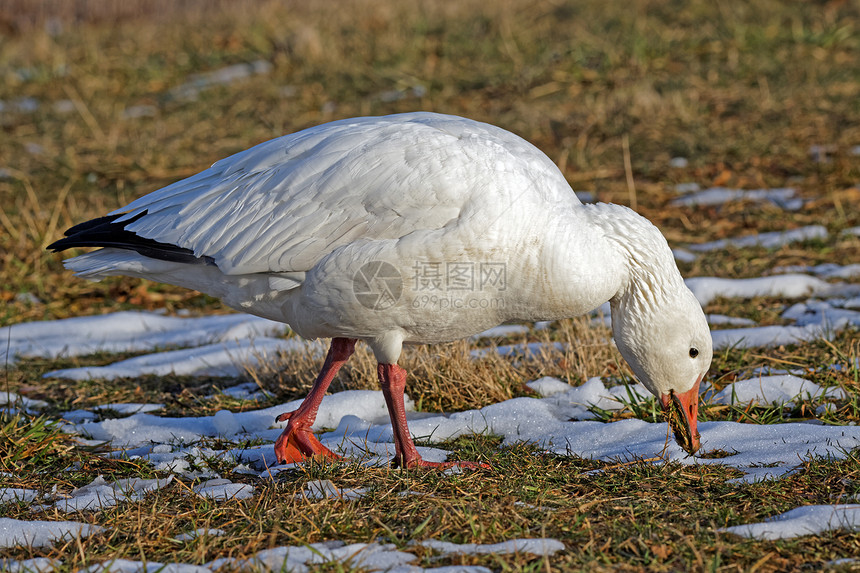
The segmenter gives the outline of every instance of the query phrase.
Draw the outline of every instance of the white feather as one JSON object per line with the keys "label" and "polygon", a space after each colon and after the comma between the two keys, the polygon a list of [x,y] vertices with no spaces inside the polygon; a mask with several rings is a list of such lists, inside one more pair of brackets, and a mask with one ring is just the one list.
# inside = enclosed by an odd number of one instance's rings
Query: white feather
{"label": "white feather", "polygon": [[[582,206],[556,166],[534,146],[503,129],[457,117],[425,113],[337,121],[270,141],[220,161],[207,170],[145,196],[114,212],[125,220],[147,213],[125,227],[139,236],[189,249],[215,265],[170,263],[115,249],[104,249],[67,261],[68,267],[88,278],[119,274],[150,278],[207,292],[234,308],[287,323],[303,337],[347,337],[367,340],[382,363],[397,362],[403,343],[441,342],[472,335],[503,322],[549,320],[582,314],[611,299],[617,342],[644,384],[656,394],[689,389],[711,362],[711,342],[703,312],[684,285],[665,240],[652,224],[624,207],[602,204]],[[688,355],[693,343],[702,357],[692,363]]]}

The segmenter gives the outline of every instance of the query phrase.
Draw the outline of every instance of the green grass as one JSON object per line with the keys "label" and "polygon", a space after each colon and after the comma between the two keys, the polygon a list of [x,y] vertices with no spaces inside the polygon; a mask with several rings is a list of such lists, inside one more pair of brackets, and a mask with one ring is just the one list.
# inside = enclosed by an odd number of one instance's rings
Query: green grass
{"label": "green grass", "polygon": [[[137,11],[106,2],[73,25],[76,0],[54,7],[65,20],[57,33],[47,33],[41,3],[11,1],[0,12],[0,102],[34,97],[41,105],[34,113],[0,112],[0,325],[130,309],[189,310],[193,315],[225,311],[216,300],[181,289],[125,278],[93,284],[70,278],[57,256],[43,251],[69,225],[103,213],[263,140],[341,117],[422,109],[464,115],[508,128],[534,143],[555,160],[576,189],[592,190],[600,200],[631,204],[660,227],[673,246],[816,224],[828,227],[829,238],[775,249],[731,249],[706,254],[680,268],[686,276],[757,277],[781,265],[860,261],[860,238],[838,234],[860,223],[860,162],[851,149],[860,143],[860,12],[855,2],[636,1],[631,3],[580,2],[360,0],[344,3],[250,1],[235,6],[141,2]],[[443,445],[459,458],[492,461],[492,469],[453,475],[362,467],[352,462],[308,466],[264,483],[219,466],[225,478],[255,485],[253,499],[217,504],[188,493],[195,482],[182,478],[141,500],[98,512],[33,514],[27,504],[0,504],[0,517],[80,520],[110,528],[99,536],[45,550],[0,550],[0,557],[58,556],[68,571],[112,557],[201,563],[217,557],[243,557],[269,547],[329,540],[390,542],[419,556],[421,565],[476,564],[503,571],[591,571],[612,570],[781,571],[822,568],[831,559],[860,555],[860,534],[842,531],[777,542],[743,540],[717,532],[720,527],[759,520],[803,504],[851,502],[860,491],[860,462],[855,452],[843,461],[803,460],[800,471],[779,481],[748,485],[725,484],[738,470],[716,466],[599,462],[544,454],[523,446],[502,449],[494,436],[478,436]],[[53,368],[112,362],[119,357],[105,355],[59,360],[28,359],[5,369],[0,387],[49,402],[45,417],[5,416],[0,421],[0,469],[4,485],[65,492],[104,477],[163,477],[145,463],[109,458],[63,434],[52,419],[62,411],[119,401],[163,402],[168,415],[202,415],[271,405],[303,395],[317,365],[307,357],[286,357],[284,363],[251,373],[272,397],[258,404],[208,396],[220,382],[172,376],[74,383],[40,377]],[[467,344],[411,351],[409,394],[427,411],[466,409],[529,393],[521,384],[542,375],[558,376],[575,384],[597,375],[620,383],[631,375],[602,332],[572,320],[532,339],[578,341],[566,354],[515,364],[498,359],[466,366]],[[800,368],[811,381],[849,392],[834,410],[817,417],[814,402],[799,400],[793,408],[701,405],[701,419],[761,423],[817,419],[833,425],[860,422],[859,333],[848,330],[832,340],[764,350],[732,349],[716,354],[709,378],[719,389],[757,367]],[[753,203],[695,208],[670,207],[676,182],[747,188],[794,186],[808,203],[794,213]],[[568,550],[546,561],[523,555],[434,558],[431,552],[406,545],[425,538],[484,543],[541,535],[561,539]],[[169,92],[197,73],[261,59],[272,63],[272,73],[202,91],[194,102],[169,97]],[[787,299],[715,300],[706,310],[778,325]],[[353,502],[294,499],[310,479],[331,479],[340,487],[368,487],[369,496]],[[376,388],[374,368],[361,354],[337,381],[338,388]],[[629,417],[659,420],[654,401],[630,402],[623,411],[595,412],[606,421]],[[229,535],[177,543],[172,536],[199,527],[219,527]],[[155,116],[126,119],[122,111],[136,105],[154,106]],[[829,146],[828,162],[815,162],[808,152],[813,145]],[[633,186],[625,173],[624,141],[629,149]],[[674,155],[690,160],[685,168],[668,167]],[[68,112],[53,107],[59,100],[71,101]],[[409,489],[424,496],[398,496]]]}

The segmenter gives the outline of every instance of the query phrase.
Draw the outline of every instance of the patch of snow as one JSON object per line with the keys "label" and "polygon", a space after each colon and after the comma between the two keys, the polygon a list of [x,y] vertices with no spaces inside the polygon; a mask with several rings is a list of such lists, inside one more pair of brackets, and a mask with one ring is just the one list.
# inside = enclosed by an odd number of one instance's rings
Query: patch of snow
{"label": "patch of snow", "polygon": [[83,538],[104,531],[103,527],[72,521],[25,521],[8,518],[0,518],[0,548],[10,548],[18,546],[25,547],[50,547],[56,542],[66,540],[72,540],[78,537]]}
{"label": "patch of snow", "polygon": [[0,100],[0,112],[4,112],[25,114],[29,114],[33,113],[39,109],[40,105],[39,101],[32,97],[21,97],[7,102]]}
{"label": "patch of snow", "polygon": [[62,378],[76,380],[103,379],[109,380],[126,377],[135,377],[145,375],[176,375],[226,377],[235,378],[242,374],[246,366],[252,367],[281,353],[319,347],[319,343],[309,342],[295,338],[285,339],[262,338],[231,341],[185,349],[149,354],[121,361],[103,367],[81,367],[57,370],[46,373],[44,377]]}
{"label": "patch of snow", "polygon": [[94,573],[212,573],[212,570],[206,567],[188,564],[172,563],[165,563],[150,561],[146,562],[122,559],[114,559],[82,569],[81,572]]}
{"label": "patch of snow", "polygon": [[537,393],[542,397],[548,397],[558,393],[567,392],[573,389],[573,387],[557,378],[547,376],[527,383],[526,386]]}
{"label": "patch of snow", "polygon": [[297,495],[297,497],[313,500],[324,499],[333,499],[348,500],[359,499],[365,496],[365,488],[339,488],[330,480],[313,480],[307,482],[302,493]]}
{"label": "patch of snow", "polygon": [[109,403],[111,404],[99,405],[92,408],[98,412],[111,411],[121,415],[129,415],[137,413],[142,413],[156,411],[163,408],[165,404],[139,403]]}
{"label": "patch of snow", "polygon": [[837,331],[841,330],[849,326],[860,327],[860,312],[846,309],[836,308],[827,302],[818,300],[810,300],[803,303],[798,303],[790,307],[782,314],[783,318],[794,320],[799,326],[818,326],[822,328]]}
{"label": "patch of snow", "polygon": [[[792,471],[805,456],[844,458],[844,452],[860,445],[860,427],[812,426],[808,424],[783,424],[775,426],[757,426],[727,422],[701,422],[703,452],[716,449],[737,453],[721,459],[690,458],[671,438],[666,424],[630,419],[612,423],[570,420],[594,418],[589,408],[620,409],[628,398],[626,386],[607,388],[595,377],[582,386],[567,389],[545,382],[562,391],[545,398],[517,398],[475,410],[445,414],[408,412],[411,433],[415,438],[436,443],[463,435],[488,433],[503,437],[503,445],[526,442],[558,454],[605,460],[651,459],[659,456],[684,463],[717,463],[740,469],[747,474],[738,481],[773,479]],[[274,424],[274,416],[299,406],[299,399],[288,404],[258,410],[207,417],[165,418],[140,413],[126,418],[76,425],[77,430],[118,446],[134,447],[125,454],[149,459],[157,468],[168,469],[190,453],[191,449],[174,449],[177,442],[192,443],[204,437],[222,434],[226,439],[267,441],[265,445],[219,452],[209,451],[195,465],[203,466],[207,457],[216,457],[262,469],[261,477],[269,477],[286,468],[277,464],[272,443],[280,434],[283,423]],[[387,463],[394,455],[393,435],[381,391],[344,391],[324,397],[314,429],[337,428],[318,437],[326,447],[345,456],[362,459],[374,465]],[[420,454],[430,461],[445,461],[447,451],[421,446]],[[629,388],[636,400],[651,395],[638,384]],[[153,447],[152,442],[165,444]]]}
{"label": "patch of snow", "polygon": [[220,476],[209,468],[208,460],[221,457],[225,454],[209,448],[195,446],[184,448],[175,448],[165,443],[153,446],[145,446],[124,451],[119,454],[128,459],[142,459],[150,462],[156,471],[168,471],[188,479],[209,478],[219,478]]}
{"label": "patch of snow", "polygon": [[[95,440],[110,442],[116,447],[135,447],[155,443],[170,444],[195,442],[204,437],[223,436],[224,427],[238,428],[242,432],[231,437],[245,439],[262,439],[274,442],[287,422],[274,423],[275,417],[282,413],[297,409],[303,401],[299,399],[285,404],[262,409],[236,413],[232,413],[229,423],[223,414],[217,424],[213,416],[173,418],[154,416],[150,414],[135,414],[129,417],[73,425],[69,429]],[[337,427],[343,417],[352,414],[376,424],[389,418],[382,392],[376,391],[354,390],[335,393],[324,397],[312,430]],[[405,402],[407,411],[415,409],[413,403],[407,396]]]}
{"label": "patch of snow", "polygon": [[55,508],[61,512],[84,511],[94,511],[115,506],[123,502],[140,500],[149,492],[165,487],[173,480],[172,476],[164,479],[152,479],[130,478],[107,482],[100,474],[90,484],[73,490],[68,498],[59,500],[49,505],[43,506],[39,509]]}
{"label": "patch of snow", "polygon": [[695,191],[687,196],[675,199],[670,204],[674,206],[714,206],[736,201],[769,202],[783,209],[792,211],[800,209],[803,205],[803,200],[796,197],[796,190],[792,188],[780,188],[747,190],[713,187],[700,191]]}
{"label": "patch of snow", "polygon": [[205,536],[222,536],[227,534],[224,530],[215,528],[199,528],[189,532],[180,534],[174,537],[175,540],[182,542],[190,541]]}
{"label": "patch of snow", "polygon": [[208,72],[192,75],[187,82],[169,91],[167,96],[171,99],[190,101],[196,100],[200,92],[205,89],[217,85],[228,85],[248,78],[254,75],[268,75],[273,68],[272,64],[265,60],[257,60],[253,62],[236,64]]}
{"label": "patch of snow", "polygon": [[267,396],[257,384],[253,382],[247,382],[219,390],[219,393],[240,400],[252,401],[265,399]]}
{"label": "patch of snow", "polygon": [[743,537],[766,540],[788,539],[806,535],[813,535],[833,530],[844,529],[850,531],[860,530],[860,505],[848,504],[844,505],[815,505],[800,507],[767,519],[763,522],[733,526],[719,530]]}
{"label": "patch of snow", "polygon": [[550,556],[565,549],[565,545],[560,541],[549,538],[539,538],[535,539],[514,539],[494,544],[460,544],[430,539],[414,543],[447,555],[467,555],[528,553],[533,555]]}
{"label": "patch of snow", "polygon": [[686,249],[680,248],[672,248],[673,255],[676,260],[685,263],[693,263],[699,256]]}
{"label": "patch of snow", "polygon": [[361,543],[347,545],[339,541],[330,541],[300,546],[280,547],[261,551],[246,559],[232,558],[219,558],[206,565],[213,570],[225,569],[238,570],[289,571],[293,573],[305,573],[310,571],[310,566],[331,563],[339,563],[369,571],[388,571],[407,564],[416,559],[415,555],[397,550],[393,544]]}
{"label": "patch of snow", "polygon": [[718,314],[707,314],[706,317],[708,324],[713,325],[723,325],[746,326],[753,326],[757,323],[750,319],[739,317],[734,317]]}
{"label": "patch of snow", "polygon": [[794,265],[774,268],[773,271],[777,273],[811,273],[823,278],[832,279],[847,279],[860,278],[860,263],[855,263],[844,265],[833,263],[824,263],[815,266],[803,265]]}
{"label": "patch of snow", "polygon": [[29,502],[33,500],[38,496],[38,492],[35,490],[23,488],[4,487],[0,487],[0,504],[19,502]]}
{"label": "patch of snow", "polygon": [[553,404],[557,409],[557,414],[561,419],[588,420],[597,417],[589,409],[594,407],[607,411],[614,411],[623,409],[627,401],[640,402],[652,395],[639,383],[627,386],[623,385],[606,388],[599,377],[593,377],[580,386],[571,388],[564,393],[556,393],[546,399],[547,402]]}
{"label": "patch of snow", "polygon": [[34,558],[22,560],[8,559],[0,558],[0,571],[11,573],[49,573],[58,569],[62,562],[49,558]]}
{"label": "patch of snow", "polygon": [[738,348],[765,348],[796,344],[803,342],[809,342],[828,337],[829,332],[818,325],[796,326],[786,326],[773,325],[758,327],[725,329],[712,331],[713,349]]}
{"label": "patch of snow", "polygon": [[536,342],[510,345],[501,345],[490,348],[481,348],[473,350],[469,353],[472,357],[477,359],[486,356],[495,352],[502,356],[527,356],[534,357],[546,353],[564,352],[567,348],[567,344],[559,342],[548,343]]}
{"label": "patch of snow", "polygon": [[782,231],[756,234],[734,239],[724,239],[700,244],[688,245],[690,250],[702,252],[721,250],[731,247],[737,248],[760,247],[771,249],[795,242],[805,241],[815,239],[826,239],[828,235],[827,229],[819,224],[786,231]]}
{"label": "patch of snow", "polygon": [[287,328],[284,324],[245,314],[234,314],[192,318],[179,318],[144,312],[124,311],[106,315],[17,324],[0,328],[0,338],[8,348],[8,359],[13,360],[16,356],[53,358],[75,356],[101,352],[125,352],[150,351],[161,348],[184,346],[198,346],[211,343],[260,338],[283,334]]}
{"label": "patch of snow", "polygon": [[26,397],[12,392],[0,391],[0,406],[16,406],[29,413],[35,413],[35,411],[46,407],[49,404],[45,401],[32,399]]}
{"label": "patch of snow", "polygon": [[815,277],[799,274],[787,274],[766,277],[743,279],[728,279],[712,277],[695,277],[686,279],[685,283],[703,307],[719,297],[732,298],[751,298],[759,296],[797,298],[815,295],[826,295],[833,291],[833,285]]}
{"label": "patch of snow", "polygon": [[745,405],[753,404],[766,405],[791,405],[796,398],[814,400],[825,398],[835,400],[847,399],[845,392],[840,388],[832,387],[826,389],[811,381],[792,375],[776,375],[738,381],[728,385],[712,399],[714,403],[732,405],[730,404]]}
{"label": "patch of snow", "polygon": [[69,411],[63,413],[61,417],[62,420],[73,424],[97,420],[98,416],[94,413],[87,410],[76,409]]}
{"label": "patch of snow", "polygon": [[0,504],[20,502],[27,503],[32,501],[39,495],[38,491],[26,488],[4,487],[0,487]]}
{"label": "patch of snow", "polygon": [[701,188],[699,184],[694,182],[684,182],[675,185],[674,189],[676,193],[682,194],[687,193],[692,193],[700,190]]}
{"label": "patch of snow", "polygon": [[212,479],[193,487],[193,492],[203,497],[218,501],[239,500],[253,497],[255,491],[253,486],[246,484],[234,483],[226,479]]}

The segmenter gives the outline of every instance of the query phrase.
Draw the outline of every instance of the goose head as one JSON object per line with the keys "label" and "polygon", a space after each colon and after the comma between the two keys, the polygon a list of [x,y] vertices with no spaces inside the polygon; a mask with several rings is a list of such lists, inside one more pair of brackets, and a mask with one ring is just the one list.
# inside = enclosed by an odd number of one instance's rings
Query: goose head
{"label": "goose head", "polygon": [[700,448],[700,438],[697,428],[698,401],[700,384],[710,366],[712,358],[712,339],[704,313],[699,303],[681,280],[669,289],[658,294],[637,288],[612,302],[612,317],[613,335],[619,350],[641,383],[659,399],[680,446],[691,455]]}

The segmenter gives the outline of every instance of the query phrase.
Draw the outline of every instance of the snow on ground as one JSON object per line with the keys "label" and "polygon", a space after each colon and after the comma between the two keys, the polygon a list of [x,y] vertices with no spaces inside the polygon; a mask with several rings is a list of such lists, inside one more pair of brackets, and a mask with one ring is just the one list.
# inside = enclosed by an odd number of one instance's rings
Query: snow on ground
{"label": "snow on ground", "polygon": [[215,528],[199,528],[189,532],[177,535],[174,539],[181,542],[191,541],[201,537],[210,536],[222,536],[227,534],[224,530]]}
{"label": "snow on ground", "polygon": [[366,490],[363,488],[339,488],[330,480],[313,480],[306,483],[303,492],[296,496],[312,500],[321,499],[334,499],[347,500],[358,499],[364,496]]}
{"label": "snow on ground", "polygon": [[[368,544],[361,543],[346,545],[341,542],[323,542],[306,546],[282,547],[261,551],[247,560],[228,559],[218,559],[207,565],[212,569],[227,566],[241,570],[251,569],[255,566],[265,570],[287,570],[299,573],[309,570],[309,565],[340,562],[371,571],[388,571],[392,573],[405,573],[457,571],[480,572],[489,571],[482,567],[429,568],[425,569],[408,564],[416,559],[414,554],[397,550],[394,545],[374,543]],[[494,545],[467,544],[462,545],[431,540],[420,543],[439,553],[440,557],[445,555],[494,553],[498,554],[527,553],[535,555],[552,555],[564,549],[564,544],[552,539],[516,539]]]}
{"label": "snow on ground", "polygon": [[495,544],[484,545],[480,544],[459,544],[428,539],[415,544],[420,545],[445,554],[459,554],[472,555],[498,553],[528,553],[538,555],[551,555],[564,549],[564,545],[559,541],[552,539],[515,539]]}
{"label": "snow on ground", "polygon": [[[683,464],[718,464],[738,469],[743,475],[731,481],[739,483],[778,479],[791,473],[808,457],[841,459],[860,444],[860,428],[797,423],[761,426],[728,422],[701,422],[702,448],[699,456],[689,456],[675,444],[665,423],[651,424],[634,418],[608,424],[597,420],[599,412],[622,409],[625,402],[651,399],[642,385],[607,387],[602,379],[593,378],[577,388],[551,377],[527,383],[536,397],[522,397],[462,413],[417,413],[408,397],[406,402],[412,434],[423,443],[435,444],[469,433],[492,433],[503,437],[503,447],[526,442],[553,453],[612,461],[639,460],[671,460]],[[236,377],[244,367],[283,351],[320,352],[325,347],[293,338],[274,338],[285,333],[284,325],[244,315],[181,319],[145,312],[122,312],[109,315],[17,325],[0,329],[0,339],[7,340],[6,358],[78,356],[96,352],[144,352],[148,354],[100,367],[85,366],[51,372],[47,375],[77,380],[174,374]],[[272,444],[286,424],[274,422],[275,415],[298,408],[300,400],[281,405],[238,413],[219,411],[213,416],[173,418],[156,415],[161,404],[112,404],[64,413],[65,430],[82,436],[85,443],[109,443],[117,450],[110,454],[149,462],[156,469],[189,478],[206,478],[190,492],[224,503],[255,496],[255,487],[224,479],[206,462],[215,458],[233,465],[235,471],[270,479],[289,466],[277,465]],[[720,297],[817,297],[790,305],[781,317],[792,324],[759,326],[748,319],[710,314],[710,324],[735,327],[713,330],[715,347],[759,347],[815,340],[844,328],[860,327],[860,286],[821,280],[855,278],[854,265],[785,269],[794,273],[744,280],[693,278],[686,282],[703,305]],[[341,454],[372,465],[388,463],[394,454],[393,437],[381,391],[348,391],[325,396],[314,428],[323,444]],[[166,563],[164,571],[208,571],[218,566],[278,568],[285,564],[299,572],[324,561],[358,564],[367,570],[423,571],[411,563],[416,556],[387,545],[347,545],[334,541],[312,547],[280,547],[260,552],[244,562],[219,560],[204,567]],[[0,487],[0,503],[34,503],[33,510],[92,511],[133,500],[170,483],[171,479],[107,481],[98,475],[93,482],[66,495]],[[824,408],[845,397],[839,389],[823,388],[792,373],[753,373],[716,393],[704,386],[703,397],[716,403],[789,405],[796,399],[814,399]],[[855,528],[860,521],[860,506],[815,506],[797,509],[762,523],[724,529],[737,535],[787,537],[839,527]],[[0,544],[50,545],[56,539],[94,534],[102,529],[77,522],[18,521],[0,519]],[[429,539],[423,544],[443,554],[524,551],[548,554],[563,548],[555,540],[512,540],[496,546],[458,546]],[[301,496],[307,499],[336,498],[347,501],[360,498],[365,491],[341,487],[329,479],[305,483]],[[489,351],[511,356],[565,350],[564,344],[523,343],[476,350],[476,358]],[[501,326],[477,335],[474,339],[524,336],[546,324]],[[0,407],[37,412],[47,404],[11,393],[0,393]],[[91,571],[155,571],[159,564],[120,561],[94,566]],[[243,383],[222,391],[243,399],[263,398],[255,384]],[[206,439],[217,437],[237,442],[262,441],[262,446],[217,450]],[[820,236],[816,227],[764,238],[764,243]],[[425,459],[444,462],[448,452],[433,445],[418,447]],[[2,563],[7,570],[21,569],[25,562]],[[35,561],[28,566],[49,570],[53,565]],[[486,571],[479,566],[457,570]],[[725,457],[707,456],[718,451]]]}
{"label": "snow on ground", "polygon": [[212,479],[201,483],[193,487],[193,492],[202,497],[218,501],[224,501],[246,499],[254,496],[254,487],[247,484],[234,483],[226,479]]}
{"label": "snow on ground", "polygon": [[115,506],[122,502],[140,500],[147,493],[164,487],[172,481],[173,476],[163,479],[142,479],[138,478],[122,479],[112,482],[107,482],[102,476],[98,476],[90,484],[76,489],[67,497],[62,498],[48,505],[34,506],[35,509],[47,510],[56,509],[64,513],[88,510],[99,510]]}
{"label": "snow on ground", "polygon": [[738,238],[718,240],[699,244],[689,245],[688,248],[693,251],[702,252],[721,250],[731,247],[738,248],[752,247],[775,248],[795,242],[827,238],[828,233],[825,227],[821,225],[813,225],[790,230],[755,234]]}
{"label": "snow on ground", "polygon": [[0,558],[0,571],[11,573],[49,573],[55,571],[60,564],[57,560],[46,558],[34,558],[22,560],[6,559]]}
{"label": "snow on ground", "polygon": [[0,518],[0,548],[9,548],[17,546],[32,547],[48,547],[61,540],[73,540],[78,537],[84,538],[104,530],[102,527],[73,521],[25,521],[8,518]]}
{"label": "snow on ground", "polygon": [[794,375],[771,375],[734,382],[728,385],[713,397],[712,401],[717,404],[742,405],[756,404],[761,405],[791,405],[795,399],[824,399],[843,400],[848,397],[842,388],[823,388],[817,384]]}
{"label": "snow on ground", "polygon": [[[794,470],[802,460],[811,456],[845,458],[846,452],[860,445],[860,427],[835,427],[801,423],[760,426],[730,422],[701,422],[700,426],[704,454],[718,449],[732,455],[715,459],[688,456],[669,436],[667,425],[632,419],[611,423],[595,421],[594,409],[610,410],[622,408],[622,401],[637,400],[648,393],[641,386],[606,388],[598,377],[579,387],[569,387],[560,381],[538,380],[532,385],[549,395],[538,398],[520,397],[474,410],[444,414],[415,413],[408,401],[410,430],[417,439],[436,444],[465,434],[490,433],[504,437],[503,446],[527,442],[556,453],[610,461],[661,458],[688,464],[720,464],[739,469],[745,474],[735,481],[746,482],[777,478]],[[243,464],[265,479],[278,472],[272,444],[282,430],[273,423],[275,414],[298,407],[299,400],[286,405],[240,413],[218,412],[214,416],[171,418],[138,413],[128,417],[69,425],[68,429],[94,440],[111,442],[114,446],[126,448],[125,456],[150,461],[155,467],[189,477],[185,470],[192,465],[205,468],[207,459],[218,458],[234,464]],[[394,455],[393,437],[381,391],[346,391],[324,397],[315,429],[336,428],[318,435],[322,443],[334,451],[375,465],[387,463]],[[823,400],[838,397],[820,392],[816,385],[792,382],[794,377],[775,376],[749,379],[749,388],[759,390],[766,400],[778,395],[793,398],[804,392],[813,392]],[[202,438],[216,436],[236,441],[262,440],[268,443],[258,447],[217,450],[195,446]],[[429,461],[445,461],[446,451],[431,446],[418,448]],[[736,383],[735,394],[748,395],[743,383]],[[233,496],[232,489],[221,495],[225,499]],[[204,477],[220,478],[213,471]]]}
{"label": "snow on ground", "polygon": [[849,280],[848,279],[860,278],[860,263],[854,263],[845,265],[841,265],[834,263],[826,263],[813,266],[805,265],[799,265],[779,267],[772,270],[776,273],[812,273],[821,278]]}
{"label": "snow on ground", "polygon": [[851,531],[860,530],[860,505],[852,504],[844,505],[815,505],[799,507],[767,519],[763,522],[729,527],[719,530],[744,537],[769,540],[786,539],[807,535],[819,534],[828,531],[839,529],[845,529]]}
{"label": "snow on ground", "polygon": [[[240,571],[289,571],[293,573],[304,573],[325,564],[344,565],[368,571],[386,571],[390,573],[490,573],[486,567],[464,565],[424,568],[410,564],[418,558],[412,553],[397,550],[394,544],[366,543],[346,544],[338,540],[300,546],[278,547],[260,551],[248,558],[220,558],[201,566],[178,563],[146,562],[122,559],[118,559],[94,565],[82,570],[89,573],[209,573],[225,568]],[[458,544],[433,540],[425,540],[417,544],[432,549],[438,558],[455,555],[502,554],[528,554],[540,556],[550,556],[564,550],[564,544],[557,540],[542,538],[538,539],[514,539],[495,544]],[[5,571],[52,571],[59,562],[43,559],[22,561],[0,560],[0,567]],[[198,530],[210,535],[221,530]]]}
{"label": "snow on ground", "polygon": [[322,348],[319,344],[294,338],[288,339],[275,339],[267,337],[260,337],[255,339],[233,340],[199,347],[145,355],[121,361],[105,366],[62,369],[46,373],[45,377],[55,377],[76,380],[99,379],[112,379],[145,375],[164,375],[168,374],[222,377],[236,377],[241,375],[246,367],[253,367],[261,361],[275,356],[279,353],[306,350],[321,352]]}
{"label": "snow on ground", "polygon": [[697,184],[695,188],[688,188],[693,191],[684,197],[675,199],[671,202],[671,206],[711,206],[722,205],[728,202],[737,201],[767,202],[787,210],[799,210],[803,205],[803,200],[796,196],[796,190],[792,188],[781,188],[746,190],[718,187],[714,187],[699,191]]}
{"label": "snow on ground", "polygon": [[5,359],[12,361],[17,357],[45,357],[52,358],[84,355],[100,352],[124,352],[151,351],[162,348],[203,345],[218,341],[222,342],[251,339],[282,334],[288,328],[283,324],[244,314],[234,314],[195,318],[170,317],[148,312],[125,311],[99,316],[79,317],[56,321],[47,321],[19,324],[0,328],[0,337],[3,341]]}
{"label": "snow on ground", "polygon": [[0,487],[0,504],[19,502],[32,502],[38,495],[38,491],[24,488]]}
{"label": "snow on ground", "polygon": [[703,307],[719,297],[732,298],[777,297],[797,298],[815,295],[825,295],[833,290],[833,285],[815,277],[799,274],[787,274],[747,279],[729,279],[710,277],[695,277],[686,279],[685,282]]}

